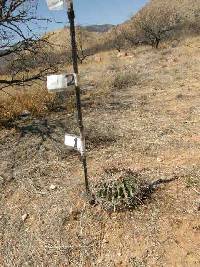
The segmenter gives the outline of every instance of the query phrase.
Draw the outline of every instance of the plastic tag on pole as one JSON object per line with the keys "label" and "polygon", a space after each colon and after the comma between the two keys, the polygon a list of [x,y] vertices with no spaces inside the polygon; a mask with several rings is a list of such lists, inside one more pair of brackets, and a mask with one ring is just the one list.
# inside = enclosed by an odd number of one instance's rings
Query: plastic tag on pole
{"label": "plastic tag on pole", "polygon": [[73,73],[71,74],[66,74],[52,75],[48,75],[47,78],[47,88],[49,92],[61,92],[65,90],[74,85],[76,85],[77,81],[77,75]]}
{"label": "plastic tag on pole", "polygon": [[46,0],[49,10],[62,10],[64,7],[64,0]]}
{"label": "plastic tag on pole", "polygon": [[83,155],[84,151],[84,146],[80,138],[74,135],[66,134],[65,135],[65,145],[69,148],[74,149],[80,152],[81,155]]}

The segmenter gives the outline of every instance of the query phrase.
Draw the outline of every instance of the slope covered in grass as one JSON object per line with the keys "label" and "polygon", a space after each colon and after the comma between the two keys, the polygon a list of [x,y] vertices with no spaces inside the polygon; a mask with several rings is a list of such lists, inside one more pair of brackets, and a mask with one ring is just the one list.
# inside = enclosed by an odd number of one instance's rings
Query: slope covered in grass
{"label": "slope covered in grass", "polygon": [[163,48],[156,50],[143,46],[129,52],[131,57],[117,58],[115,52],[101,53],[102,62],[96,63],[92,60],[81,66],[83,110],[87,144],[89,180],[93,186],[104,178],[109,170],[131,169],[149,181],[161,178],[178,178],[174,182],[164,185],[151,198],[133,210],[116,213],[108,213],[99,205],[92,207],[85,202],[83,176],[78,155],[67,150],[64,145],[64,133],[78,133],[74,113],[70,111],[51,112],[43,117],[31,117],[15,120],[14,124],[0,130],[0,203],[0,266],[106,266],[110,267],[117,266],[184,266],[197,267],[200,263],[199,225],[200,151],[199,143],[200,121],[199,69],[200,65],[199,36],[182,41],[175,47],[168,44]]}

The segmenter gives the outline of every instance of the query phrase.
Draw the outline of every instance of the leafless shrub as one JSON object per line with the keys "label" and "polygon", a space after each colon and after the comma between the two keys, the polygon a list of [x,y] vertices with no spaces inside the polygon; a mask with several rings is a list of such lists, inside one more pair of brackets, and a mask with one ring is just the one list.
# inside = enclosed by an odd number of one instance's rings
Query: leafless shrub
{"label": "leafless shrub", "polygon": [[[42,37],[34,32],[33,28],[37,26],[38,28],[38,21],[48,21],[37,18],[38,1],[16,0],[10,1],[1,1],[0,8],[0,36],[1,40],[0,47],[0,59],[2,63],[8,61],[10,66],[12,66],[11,70],[6,77],[0,77],[0,89],[14,85],[23,85],[25,82],[30,83],[34,80],[41,79],[47,72],[56,70],[54,65],[49,64],[45,53],[43,53],[46,46],[49,46],[47,38]],[[39,64],[36,72],[32,74],[31,68],[34,64],[38,64],[38,60],[40,58],[39,63],[44,62],[47,64]]]}
{"label": "leafless shrub", "polygon": [[171,32],[176,29],[180,25],[181,21],[180,15],[179,14],[175,8],[171,7],[167,4],[168,5],[162,4],[156,4],[150,3],[150,4],[146,6],[137,14],[133,20],[134,25],[137,33],[150,44],[152,45],[152,47],[158,48],[160,42],[168,37],[170,33]]}

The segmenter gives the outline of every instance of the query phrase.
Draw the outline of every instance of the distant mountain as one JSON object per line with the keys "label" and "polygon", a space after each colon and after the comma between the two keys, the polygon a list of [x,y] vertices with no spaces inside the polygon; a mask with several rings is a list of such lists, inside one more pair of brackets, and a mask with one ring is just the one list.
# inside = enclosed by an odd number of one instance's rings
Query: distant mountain
{"label": "distant mountain", "polygon": [[108,32],[112,27],[113,29],[114,25],[108,24],[105,24],[101,25],[95,25],[83,26],[83,28],[90,32],[100,32],[98,33]]}

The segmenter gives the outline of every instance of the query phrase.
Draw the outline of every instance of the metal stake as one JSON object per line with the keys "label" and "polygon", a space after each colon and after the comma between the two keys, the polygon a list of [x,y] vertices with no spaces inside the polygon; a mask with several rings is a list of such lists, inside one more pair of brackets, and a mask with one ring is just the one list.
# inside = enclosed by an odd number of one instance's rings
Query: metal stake
{"label": "metal stake", "polygon": [[83,122],[82,116],[81,103],[80,91],[78,75],[78,63],[77,46],[76,41],[75,22],[75,15],[73,5],[73,0],[66,0],[67,2],[67,11],[68,17],[70,24],[71,48],[72,46],[72,60],[74,73],[77,75],[77,80],[75,84],[76,99],[76,103],[78,119],[78,124],[80,132],[80,137],[82,145],[83,151],[82,149],[81,157],[84,171],[85,183],[86,191],[87,195],[90,195],[90,191],[88,178],[87,167],[86,153],[85,144],[85,138]]}

